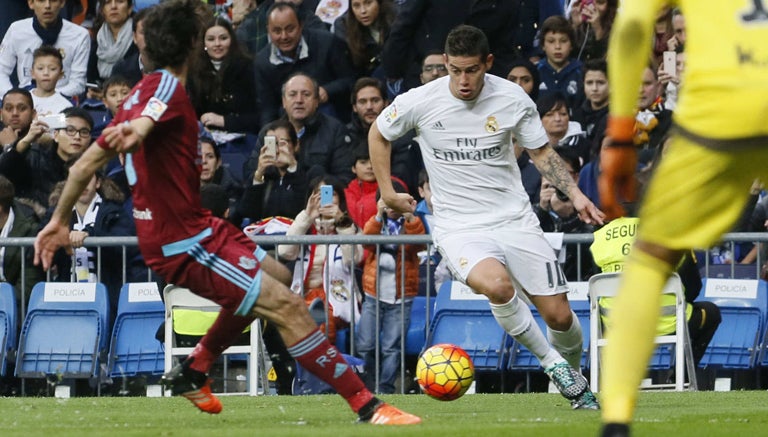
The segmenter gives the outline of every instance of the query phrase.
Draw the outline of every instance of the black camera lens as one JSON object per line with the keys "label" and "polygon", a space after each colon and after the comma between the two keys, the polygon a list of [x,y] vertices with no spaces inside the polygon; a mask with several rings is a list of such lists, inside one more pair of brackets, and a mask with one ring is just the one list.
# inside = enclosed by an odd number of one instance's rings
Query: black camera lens
{"label": "black camera lens", "polygon": [[569,197],[559,189],[556,189],[556,196],[562,201],[569,201]]}

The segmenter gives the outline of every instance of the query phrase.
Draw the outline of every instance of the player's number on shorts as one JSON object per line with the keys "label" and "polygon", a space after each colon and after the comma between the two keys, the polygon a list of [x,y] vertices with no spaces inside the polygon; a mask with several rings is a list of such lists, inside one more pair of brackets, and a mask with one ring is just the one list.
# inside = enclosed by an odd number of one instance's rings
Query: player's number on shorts
{"label": "player's number on shorts", "polygon": [[768,11],[767,13],[762,0],[752,0],[752,10],[742,15],[742,21],[749,23],[760,22],[764,22],[768,21]]}

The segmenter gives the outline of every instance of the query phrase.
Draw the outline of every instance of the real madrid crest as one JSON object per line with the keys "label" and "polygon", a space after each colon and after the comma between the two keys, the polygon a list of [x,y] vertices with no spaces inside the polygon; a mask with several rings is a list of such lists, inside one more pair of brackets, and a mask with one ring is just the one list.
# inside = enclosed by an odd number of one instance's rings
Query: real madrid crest
{"label": "real madrid crest", "polygon": [[494,133],[498,131],[499,127],[498,123],[495,117],[490,115],[487,119],[485,126],[485,130],[489,133]]}

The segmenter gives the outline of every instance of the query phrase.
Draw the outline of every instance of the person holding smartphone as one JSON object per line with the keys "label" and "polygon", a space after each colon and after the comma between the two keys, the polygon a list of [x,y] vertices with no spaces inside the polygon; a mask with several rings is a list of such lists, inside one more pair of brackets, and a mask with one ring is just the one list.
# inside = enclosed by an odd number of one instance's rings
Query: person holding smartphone
{"label": "person holding smartphone", "polygon": [[295,130],[290,122],[281,118],[265,126],[264,146],[260,150],[256,169],[250,182],[246,181],[243,194],[236,209],[238,216],[233,218],[237,224],[244,219],[249,219],[253,223],[268,217],[274,217],[279,216],[291,218],[296,217],[304,207],[309,184],[307,174],[299,164],[297,155],[299,146],[299,141]]}
{"label": "person holding smartphone", "polygon": [[584,61],[595,59],[603,59],[606,55],[610,33],[618,7],[618,0],[577,0],[571,7],[570,20],[576,33],[576,41],[577,47],[574,51],[577,59]]}
{"label": "person holding smartphone", "polygon": [[[361,245],[344,244],[340,245],[310,244],[312,245],[279,245],[277,249],[279,258],[286,261],[296,261],[291,289],[294,293],[302,293],[308,306],[316,299],[329,300],[328,324],[325,332],[330,342],[334,344],[337,324],[351,321],[352,317],[359,317],[359,310],[356,306],[353,313],[349,303],[358,293],[354,275],[354,267],[363,261],[363,249]],[[343,185],[331,176],[322,176],[313,179],[310,183],[311,188],[305,207],[295,218],[285,235],[298,235],[311,234],[330,235],[335,234],[350,235],[359,232],[348,214]],[[336,298],[345,295],[344,299]]]}

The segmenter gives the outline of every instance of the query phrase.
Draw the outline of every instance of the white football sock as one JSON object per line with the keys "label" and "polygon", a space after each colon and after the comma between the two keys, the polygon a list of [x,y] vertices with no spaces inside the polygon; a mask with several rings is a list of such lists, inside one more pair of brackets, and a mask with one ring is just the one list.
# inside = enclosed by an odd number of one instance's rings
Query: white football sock
{"label": "white football sock", "polygon": [[495,318],[502,328],[508,333],[517,341],[523,345],[537,357],[541,363],[542,367],[546,369],[556,363],[564,360],[555,349],[550,346],[541,330],[534,320],[531,311],[527,304],[521,301],[516,294],[508,303],[498,305],[490,303],[491,310]]}
{"label": "white football sock", "polygon": [[547,337],[553,348],[557,350],[562,357],[566,359],[573,368],[579,370],[580,368],[583,346],[582,329],[578,318],[572,310],[572,323],[569,329],[565,331],[559,331],[547,328]]}

